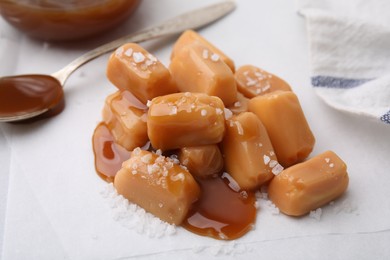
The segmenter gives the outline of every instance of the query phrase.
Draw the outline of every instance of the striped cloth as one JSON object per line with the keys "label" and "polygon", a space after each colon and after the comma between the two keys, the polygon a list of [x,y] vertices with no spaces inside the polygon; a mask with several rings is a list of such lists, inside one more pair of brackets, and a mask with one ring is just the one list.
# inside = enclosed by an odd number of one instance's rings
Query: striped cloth
{"label": "striped cloth", "polygon": [[356,114],[365,118],[369,118],[390,125],[390,0],[297,0],[298,11],[306,20],[310,51],[311,73],[311,82],[316,93],[329,105],[339,110]]}

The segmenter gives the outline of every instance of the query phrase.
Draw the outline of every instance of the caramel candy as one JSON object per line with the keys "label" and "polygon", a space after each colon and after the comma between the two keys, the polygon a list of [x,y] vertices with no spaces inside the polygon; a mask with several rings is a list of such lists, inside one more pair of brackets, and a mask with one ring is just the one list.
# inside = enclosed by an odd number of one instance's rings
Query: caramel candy
{"label": "caramel candy", "polygon": [[227,108],[234,114],[239,114],[243,112],[247,112],[248,110],[248,105],[249,99],[244,96],[244,95],[239,92],[237,94],[237,101],[232,105]]}
{"label": "caramel candy", "polygon": [[114,185],[118,193],[122,195],[127,199],[143,208],[166,222],[177,225],[181,224],[187,213],[192,203],[198,199],[200,192],[200,188],[190,173],[180,165],[176,164],[169,158],[146,151],[141,150],[138,148],[132,152],[131,158],[123,163],[122,167],[115,176]]}
{"label": "caramel candy", "polygon": [[210,145],[189,147],[185,147],[180,149],[179,154],[179,159],[182,165],[186,166],[189,171],[192,175],[200,178],[204,178],[211,177],[217,175],[222,171],[224,164],[223,158],[218,146],[214,144],[215,145]]}
{"label": "caramel candy", "polygon": [[310,129],[303,112],[297,97],[293,92],[285,91],[276,91],[264,95],[258,96],[250,100],[248,105],[249,111],[254,112],[260,119],[266,128],[279,161],[285,168],[305,159],[311,152],[315,143],[315,139]]}
{"label": "caramel candy", "polygon": [[213,144],[219,143],[223,137],[225,128],[224,123],[224,106],[220,98],[200,93],[187,93],[177,93],[155,98],[149,103],[148,120],[147,118],[148,135],[152,145],[155,149],[167,150],[193,146]]}
{"label": "caramel candy", "polygon": [[274,175],[281,172],[283,168],[278,162],[266,130],[261,122],[256,115],[250,112],[245,112],[234,116],[230,119],[226,121],[226,133],[222,143],[222,151],[225,161],[225,169],[237,182],[242,189],[251,190],[259,187],[263,184],[271,179]]}
{"label": "caramel candy", "polygon": [[177,89],[173,82],[169,71],[156,57],[149,53],[140,46],[134,43],[128,43],[118,48],[109,58],[107,69],[107,77],[116,87],[122,90],[128,90],[142,102],[146,104],[148,100],[158,96],[177,92]]}
{"label": "caramel candy", "polygon": [[235,73],[235,77],[238,91],[245,95],[246,97],[251,98],[256,96],[265,94],[276,90],[291,91],[291,86],[283,80],[275,75],[272,74],[257,67],[250,65],[246,65],[239,68]]}
{"label": "caramel candy", "polygon": [[346,164],[332,151],[328,151],[302,163],[289,167],[271,181],[268,190],[268,195],[275,205],[285,214],[295,216],[301,216],[330,202],[340,196],[347,188],[349,180]]}
{"label": "caramel candy", "polygon": [[117,92],[107,97],[105,103],[103,110],[103,120],[112,134],[116,142],[125,148],[130,151],[137,147],[142,146],[148,141],[146,118],[147,120],[147,107],[138,100],[128,91],[117,91]]}
{"label": "caramel candy", "polygon": [[205,93],[211,96],[218,96],[223,102],[226,107],[232,105],[237,99],[237,89],[234,75],[227,65],[222,61],[219,55],[215,53],[205,46],[198,43],[192,43],[194,44],[184,46],[175,55],[170,64],[169,68],[179,91],[184,92],[194,92]]}
{"label": "caramel candy", "polygon": [[192,30],[188,30],[183,33],[182,34],[177,41],[176,41],[171,54],[171,60],[175,57],[178,52],[185,46],[189,45],[193,43],[199,43],[203,45],[212,52],[218,55],[225,64],[228,65],[232,72],[236,71],[235,70],[235,66],[233,60],[231,59],[227,56],[220,50],[208,41],[203,37],[194,31]]}

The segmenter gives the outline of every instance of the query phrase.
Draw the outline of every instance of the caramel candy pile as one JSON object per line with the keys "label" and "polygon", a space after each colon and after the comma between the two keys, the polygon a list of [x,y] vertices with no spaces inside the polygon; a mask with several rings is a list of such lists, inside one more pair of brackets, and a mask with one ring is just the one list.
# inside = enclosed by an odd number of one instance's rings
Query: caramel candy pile
{"label": "caramel candy pile", "polygon": [[[119,194],[168,223],[183,226],[196,233],[222,239],[234,239],[246,233],[254,222],[256,214],[254,193],[264,186],[268,186],[269,197],[282,213],[293,216],[301,216],[328,203],[343,194],[348,185],[348,176],[345,164],[332,150],[307,159],[313,149],[315,139],[306,120],[298,99],[287,82],[276,76],[253,65],[246,65],[236,69],[233,60],[194,31],[185,31],[174,45],[169,66],[165,67],[158,59],[137,44],[129,43],[118,48],[109,58],[107,69],[107,77],[119,90],[107,97],[103,109],[103,119],[95,131],[93,140],[96,170],[105,180],[113,182]],[[228,228],[213,227],[214,223],[223,223]],[[246,212],[229,218],[238,211]]]}

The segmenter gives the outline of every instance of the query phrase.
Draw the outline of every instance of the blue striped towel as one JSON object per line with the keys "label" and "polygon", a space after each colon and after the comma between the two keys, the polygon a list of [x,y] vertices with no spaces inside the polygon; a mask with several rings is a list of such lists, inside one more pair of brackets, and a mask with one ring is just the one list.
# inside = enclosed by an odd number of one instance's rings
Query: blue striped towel
{"label": "blue striped towel", "polygon": [[363,117],[377,120],[390,126],[390,0],[385,0],[297,0],[299,14],[305,17],[309,42],[311,69],[311,82],[316,93],[329,105],[339,110],[357,114]]}

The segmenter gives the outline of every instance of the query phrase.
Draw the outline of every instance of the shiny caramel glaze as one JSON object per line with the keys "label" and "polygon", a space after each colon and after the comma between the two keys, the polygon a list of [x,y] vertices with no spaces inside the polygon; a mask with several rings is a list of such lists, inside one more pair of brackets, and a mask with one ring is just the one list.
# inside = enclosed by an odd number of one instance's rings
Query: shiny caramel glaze
{"label": "shiny caramel glaze", "polygon": [[178,158],[182,165],[186,166],[190,173],[194,176],[200,178],[206,178],[218,175],[222,170],[224,166],[224,161],[218,145],[214,144],[209,145],[199,146],[187,147],[179,149]]}
{"label": "shiny caramel glaze", "polygon": [[112,133],[116,142],[125,148],[130,151],[138,147],[142,147],[148,140],[146,119],[147,117],[147,106],[143,104],[128,91],[117,91],[106,98],[103,110],[103,120]]}
{"label": "shiny caramel glaze", "polygon": [[256,115],[250,112],[245,112],[234,116],[230,119],[226,121],[226,133],[222,143],[222,151],[225,162],[225,170],[231,174],[233,178],[237,181],[241,188],[248,190],[254,190],[271,179],[274,175],[279,173],[283,169],[279,164],[269,137],[265,128]]}
{"label": "shiny caramel glaze", "polygon": [[58,80],[50,76],[42,75],[24,75],[22,76],[6,77],[0,78],[0,116],[2,117],[21,114],[25,114],[39,111],[47,108],[49,111],[54,108],[59,104],[63,104],[64,95],[62,87]]}
{"label": "shiny caramel glaze", "polygon": [[54,40],[58,41],[67,40],[71,40],[89,37],[108,30],[118,25],[126,19],[138,7],[139,0],[112,0],[102,1],[86,0],[64,1],[40,1],[37,5],[37,1],[29,0],[0,0],[0,12],[6,21],[30,36],[46,40]]}
{"label": "shiny caramel glaze", "polygon": [[186,147],[213,144],[217,144],[222,140],[225,129],[224,118],[224,106],[222,102],[219,98],[200,93],[178,93],[157,97],[152,100],[149,105],[148,116],[147,121],[148,135],[152,145],[155,149],[169,150]]}
{"label": "shiny caramel glaze", "polygon": [[192,232],[203,236],[207,236],[222,240],[230,240],[238,238],[242,236],[252,229],[256,219],[256,214],[257,210],[255,206],[256,199],[253,192],[245,191],[241,190],[235,181],[226,172],[220,176],[209,179],[198,179],[202,192],[199,200],[192,207],[182,225],[183,227]]}
{"label": "shiny caramel glaze", "polygon": [[95,168],[99,176],[104,180],[108,182],[113,182],[115,176],[117,172],[121,169],[123,161],[127,160],[130,156],[130,152],[115,142],[113,137],[107,126],[103,123],[100,123],[96,128],[94,132],[92,141],[93,143],[93,148],[95,163]]}
{"label": "shiny caramel glaze", "polygon": [[271,181],[268,190],[268,195],[275,205],[285,214],[295,216],[301,216],[330,202],[340,196],[347,188],[349,180],[346,164],[332,151],[327,151],[306,161],[290,167],[285,170]]}

